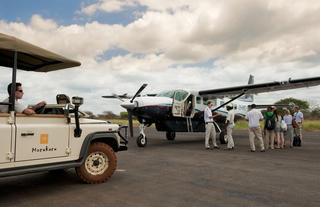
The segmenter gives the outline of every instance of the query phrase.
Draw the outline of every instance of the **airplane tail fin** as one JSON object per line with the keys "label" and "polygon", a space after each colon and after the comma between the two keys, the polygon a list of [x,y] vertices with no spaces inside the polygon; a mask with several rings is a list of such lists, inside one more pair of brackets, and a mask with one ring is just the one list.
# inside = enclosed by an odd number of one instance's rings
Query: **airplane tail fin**
{"label": "airplane tail fin", "polygon": [[[252,94],[247,94],[242,98],[240,99],[243,100],[253,102],[254,100],[254,95]],[[250,74],[248,82],[248,85],[253,84],[254,84],[254,76]]]}

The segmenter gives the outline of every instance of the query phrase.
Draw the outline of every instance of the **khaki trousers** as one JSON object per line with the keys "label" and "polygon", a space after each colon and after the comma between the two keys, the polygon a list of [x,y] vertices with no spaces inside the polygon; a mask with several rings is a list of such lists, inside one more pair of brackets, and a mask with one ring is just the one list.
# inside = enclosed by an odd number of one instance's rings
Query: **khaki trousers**
{"label": "khaki trousers", "polygon": [[264,144],[263,142],[261,128],[259,127],[253,127],[249,128],[249,141],[251,150],[255,151],[256,149],[255,150],[255,145],[254,138],[256,137],[258,139],[260,147],[260,150],[264,150]]}
{"label": "khaki trousers", "polygon": [[227,143],[228,141],[227,146],[227,148],[234,148],[234,143],[232,135],[232,131],[234,126],[235,125],[229,124],[226,129],[227,131]]}
{"label": "khaki trousers", "polygon": [[299,127],[300,128],[294,128],[294,132],[296,136],[300,136],[301,142],[302,140],[302,124],[301,123],[297,123]]}
{"label": "khaki trousers", "polygon": [[270,148],[273,149],[274,149],[274,143],[275,131],[273,130],[266,130],[265,142],[266,148],[267,149],[269,149],[269,145],[270,145]]}
{"label": "khaki trousers", "polygon": [[206,131],[205,134],[205,145],[206,149],[208,147],[210,147],[209,142],[210,137],[211,137],[213,145],[216,146],[217,146],[216,141],[216,132],[215,127],[213,123],[209,123],[205,124]]}

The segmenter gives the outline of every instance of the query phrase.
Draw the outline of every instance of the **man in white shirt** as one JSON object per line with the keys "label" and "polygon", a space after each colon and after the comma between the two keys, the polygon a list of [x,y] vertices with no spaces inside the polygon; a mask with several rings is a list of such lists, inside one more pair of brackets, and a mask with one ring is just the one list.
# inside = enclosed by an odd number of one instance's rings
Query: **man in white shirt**
{"label": "man in white shirt", "polygon": [[205,147],[206,149],[210,149],[209,141],[210,137],[212,138],[213,146],[213,148],[217,148],[218,149],[219,147],[216,142],[216,132],[213,119],[214,118],[220,115],[221,114],[212,115],[211,106],[212,108],[212,102],[210,101],[207,102],[207,106],[204,111],[204,112],[205,130],[206,128],[205,135]]}
{"label": "man in white shirt", "polygon": [[297,107],[296,105],[294,108],[295,113],[294,114],[294,118],[297,124],[298,124],[298,128],[294,128],[294,131],[296,136],[300,136],[301,143],[302,141],[302,123],[304,119],[303,114],[299,109],[298,105]]}
{"label": "man in white shirt", "polygon": [[[31,108],[33,109],[29,109],[22,104],[18,102],[19,99],[23,99],[22,98],[24,94],[21,83],[16,83],[15,100],[15,112],[18,113],[23,113],[29,115],[30,115],[34,114],[36,109],[40,108],[46,104],[45,100],[36,105]],[[3,113],[9,113],[9,107],[6,105],[0,105],[0,112]],[[12,85],[11,82],[8,86],[7,90],[10,97]],[[8,98],[4,100],[2,101],[4,102],[9,102],[9,98]]]}
{"label": "man in white shirt", "polygon": [[234,143],[232,135],[232,131],[234,127],[234,118],[235,114],[233,110],[233,106],[232,105],[228,105],[226,106],[228,113],[226,120],[226,124],[227,138],[227,146],[226,150],[230,150],[234,149]]}
{"label": "man in white shirt", "polygon": [[263,140],[262,137],[262,134],[260,126],[260,121],[263,120],[263,116],[261,112],[260,111],[256,109],[256,105],[254,104],[251,105],[251,110],[249,111],[245,117],[245,119],[249,122],[248,127],[249,125],[249,140],[250,144],[251,152],[255,152],[255,146],[254,139],[256,136],[259,141],[261,153],[265,151]]}

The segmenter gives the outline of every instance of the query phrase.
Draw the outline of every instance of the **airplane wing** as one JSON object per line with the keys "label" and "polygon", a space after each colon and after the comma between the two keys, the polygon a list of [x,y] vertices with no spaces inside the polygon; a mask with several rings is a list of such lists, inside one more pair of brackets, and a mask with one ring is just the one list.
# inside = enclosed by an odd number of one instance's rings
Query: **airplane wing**
{"label": "airplane wing", "polygon": [[320,77],[312,77],[314,78],[294,79],[296,80],[291,79],[284,81],[266,82],[268,83],[253,84],[240,86],[223,88],[217,89],[207,90],[203,90],[199,91],[199,95],[204,96],[211,96],[220,97],[233,96],[241,94],[255,94],[269,92],[292,89],[308,87],[320,85]]}
{"label": "airplane wing", "polygon": [[116,94],[101,96],[104,98],[118,98],[129,99],[133,97],[129,95],[127,95],[127,94],[128,93],[126,93],[122,95],[118,95]]}

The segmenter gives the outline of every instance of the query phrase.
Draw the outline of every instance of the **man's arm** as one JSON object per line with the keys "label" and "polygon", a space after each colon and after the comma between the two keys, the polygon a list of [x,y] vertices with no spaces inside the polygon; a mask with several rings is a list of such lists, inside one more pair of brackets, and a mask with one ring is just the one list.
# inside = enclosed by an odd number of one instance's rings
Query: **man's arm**
{"label": "man's arm", "polygon": [[39,108],[43,107],[43,106],[47,104],[45,103],[47,102],[43,101],[39,103],[38,104],[33,106],[32,109],[34,111]]}
{"label": "man's arm", "polygon": [[27,109],[24,109],[22,113],[27,114],[25,115],[30,115],[35,114],[35,111],[31,109],[25,108]]}
{"label": "man's arm", "polygon": [[216,114],[209,117],[211,119],[216,118],[214,117],[220,116],[220,113],[216,113]]}

